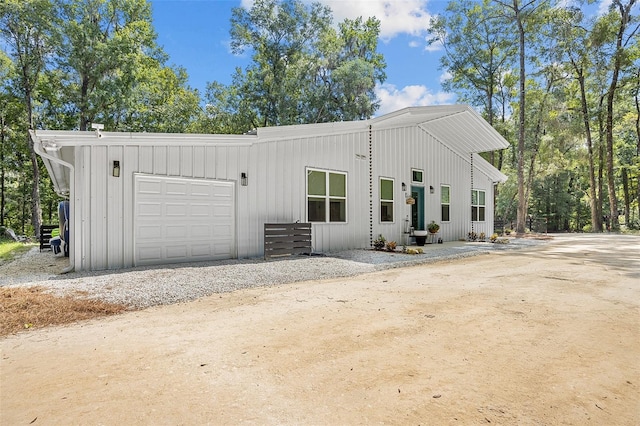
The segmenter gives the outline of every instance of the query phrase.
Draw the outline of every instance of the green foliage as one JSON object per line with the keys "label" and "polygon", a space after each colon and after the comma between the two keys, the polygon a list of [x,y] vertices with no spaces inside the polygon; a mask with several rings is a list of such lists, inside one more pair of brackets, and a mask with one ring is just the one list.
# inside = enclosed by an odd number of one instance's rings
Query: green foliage
{"label": "green foliage", "polygon": [[376,51],[380,24],[375,18],[346,20],[339,24],[337,30],[332,26],[331,10],[316,3],[309,6],[299,0],[257,0],[249,11],[240,7],[233,10],[231,37],[231,48],[236,53],[251,53],[253,61],[245,70],[237,69],[229,86],[214,82],[209,85],[205,96],[207,105],[204,116],[200,119],[200,127],[213,132],[243,133],[256,127],[363,119],[372,116],[379,106],[374,91],[376,83],[385,81],[385,65],[383,56]]}
{"label": "green foliage", "polygon": [[375,250],[384,250],[387,241],[386,239],[381,233],[373,242],[373,246]]}

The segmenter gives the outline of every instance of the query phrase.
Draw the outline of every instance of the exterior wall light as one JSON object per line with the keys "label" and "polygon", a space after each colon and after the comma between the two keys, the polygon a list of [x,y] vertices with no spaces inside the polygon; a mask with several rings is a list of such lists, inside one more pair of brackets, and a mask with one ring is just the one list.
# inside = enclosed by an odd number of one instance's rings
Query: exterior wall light
{"label": "exterior wall light", "polygon": [[403,182],[402,181],[401,188],[402,186],[402,191],[406,191],[406,184]]}
{"label": "exterior wall light", "polygon": [[118,161],[113,161],[113,168],[112,173],[113,177],[120,177],[120,162]]}
{"label": "exterior wall light", "polygon": [[244,172],[242,172],[241,175],[241,186],[247,186],[248,184],[248,178],[246,173]]}
{"label": "exterior wall light", "polygon": [[434,194],[435,190],[433,186],[430,185],[429,190],[430,188],[430,193],[433,194]]}

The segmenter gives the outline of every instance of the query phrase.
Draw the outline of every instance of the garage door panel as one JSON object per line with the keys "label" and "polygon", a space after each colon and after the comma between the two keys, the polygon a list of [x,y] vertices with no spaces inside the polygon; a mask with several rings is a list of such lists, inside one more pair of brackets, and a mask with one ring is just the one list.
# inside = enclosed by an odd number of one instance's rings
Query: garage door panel
{"label": "garage door panel", "polygon": [[233,182],[155,176],[135,174],[136,187],[135,200],[135,237],[134,241],[136,264],[155,264],[231,258],[235,256],[235,186]]}
{"label": "garage door panel", "polygon": [[191,186],[191,195],[197,198],[204,197],[208,198],[214,195],[212,185],[208,184],[193,183]]}
{"label": "garage door panel", "polygon": [[162,191],[162,183],[158,181],[151,181],[147,179],[141,179],[138,183],[138,193],[143,194],[152,194],[159,195]]}
{"label": "garage door panel", "polygon": [[157,217],[162,214],[162,204],[158,202],[143,202],[138,205],[138,216],[150,216]]}
{"label": "garage door panel", "polygon": [[165,212],[166,216],[176,216],[184,218],[188,217],[188,208],[185,204],[177,203],[165,203]]}
{"label": "garage door panel", "polygon": [[176,259],[186,259],[188,252],[188,244],[173,244],[164,248],[166,255],[166,259],[170,261]]}
{"label": "garage door panel", "polygon": [[212,248],[212,244],[194,244],[191,248],[191,252],[192,256],[200,257],[205,256],[205,257],[212,256],[213,252]]}
{"label": "garage door panel", "polygon": [[156,245],[148,246],[150,245],[140,245],[137,250],[137,254],[139,261],[143,264],[148,264],[148,262],[162,257],[162,248]]}
{"label": "garage door panel", "polygon": [[214,235],[213,231],[213,227],[209,224],[193,224],[189,226],[189,235],[194,236],[199,236],[203,238],[211,239]]}
{"label": "garage door panel", "polygon": [[164,227],[165,232],[164,233],[164,237],[173,240],[186,238],[187,234],[188,226],[185,224],[169,224]]}
{"label": "garage door panel", "polygon": [[162,227],[158,223],[153,225],[139,225],[136,229],[136,236],[139,242],[140,241],[152,239],[158,239],[158,237],[162,232]]}
{"label": "garage door panel", "polygon": [[211,204],[200,204],[192,203],[190,206],[190,216],[195,217],[201,216],[202,217],[210,217],[211,215],[211,208],[212,208]]}
{"label": "garage door panel", "polygon": [[167,182],[165,183],[166,187],[166,192],[164,192],[168,195],[187,195],[188,193],[188,186],[186,182],[180,182],[175,181],[171,182]]}

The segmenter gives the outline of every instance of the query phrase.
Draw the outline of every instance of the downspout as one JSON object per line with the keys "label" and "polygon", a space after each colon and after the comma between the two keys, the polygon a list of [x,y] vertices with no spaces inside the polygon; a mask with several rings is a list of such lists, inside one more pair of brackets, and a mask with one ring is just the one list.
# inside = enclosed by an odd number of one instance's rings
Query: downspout
{"label": "downspout", "polygon": [[372,138],[372,126],[370,123],[369,128],[369,136],[368,145],[369,151],[369,247],[373,247],[373,160],[372,155],[373,151]]}
{"label": "downspout", "polygon": [[[474,155],[472,152],[470,155],[470,176],[471,190],[469,196],[471,199],[471,203],[473,206],[473,198],[472,196],[474,188]],[[475,222],[473,217],[471,217],[471,231],[473,235],[475,232],[474,226]]]}
{"label": "downspout", "polygon": [[[69,192],[70,213],[73,212],[72,206],[74,205],[72,196],[75,192],[74,188],[75,184],[75,170],[73,164],[67,162],[61,159],[51,155],[46,152],[46,147],[44,150],[41,142],[39,142],[36,137],[35,131],[30,130],[30,135],[33,142],[34,150],[39,156],[54,163],[70,169]],[[73,250],[69,250],[69,265],[60,272],[64,274],[74,271],[75,256],[74,255]],[[74,242],[75,227],[69,224],[69,239]],[[58,195],[64,196],[62,193]]]}

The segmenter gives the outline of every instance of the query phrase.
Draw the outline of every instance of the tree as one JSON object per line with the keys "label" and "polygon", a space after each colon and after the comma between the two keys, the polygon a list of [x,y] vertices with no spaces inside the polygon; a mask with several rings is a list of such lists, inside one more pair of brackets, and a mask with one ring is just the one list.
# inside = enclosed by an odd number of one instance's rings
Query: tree
{"label": "tree", "polygon": [[[433,17],[429,31],[431,35],[429,44],[439,43],[445,48],[445,53],[441,58],[441,66],[453,75],[443,86],[448,90],[457,90],[463,100],[467,100],[473,105],[483,108],[488,122],[493,126],[496,113],[496,97],[510,72],[516,52],[507,32],[500,25],[496,25],[496,16],[498,12],[493,6],[487,3],[481,4],[471,0],[464,0],[457,2],[449,2],[444,14]],[[506,113],[503,108],[501,116],[505,117]]]}
{"label": "tree", "polygon": [[[58,64],[66,76],[64,83],[68,99],[72,104],[78,115],[78,126],[80,130],[86,130],[89,123],[97,119],[103,122],[109,121],[115,111],[120,111],[126,108],[141,67],[145,67],[149,62],[162,62],[167,59],[155,43],[156,36],[152,28],[150,4],[145,0],[61,0],[63,20],[62,32],[63,40],[58,49]],[[107,123],[114,129],[114,123]]]}
{"label": "tree", "polygon": [[547,0],[492,0],[501,7],[497,17],[504,23],[513,23],[517,31],[518,49],[519,91],[518,111],[519,117],[518,125],[517,166],[518,192],[518,203],[516,223],[516,231],[519,235],[525,232],[527,211],[527,201],[525,197],[525,181],[524,170],[525,166],[526,112],[526,93],[527,35],[535,33],[536,14],[540,14],[540,8],[547,6]]}
{"label": "tree", "polygon": [[[34,129],[34,91],[45,68],[48,56],[51,52],[57,35],[55,28],[57,14],[52,4],[47,0],[5,0],[0,5],[0,33],[9,49],[9,54],[13,61],[16,72],[16,84],[23,99],[27,121],[27,130]],[[25,131],[25,140],[28,147],[33,181],[31,191],[31,223],[38,238],[41,219],[40,192],[40,172],[37,158],[29,133]]]}
{"label": "tree", "polygon": [[253,61],[245,70],[236,69],[230,87],[214,82],[209,85],[206,96],[207,105],[199,127],[207,127],[213,131],[226,130],[232,133],[242,133],[256,127],[369,118],[379,106],[374,91],[376,83],[386,79],[384,58],[376,51],[380,24],[375,18],[350,20],[340,23],[337,30],[331,26],[332,19],[330,9],[317,3],[306,6],[301,0],[257,0],[250,10],[238,7],[232,12],[231,47],[235,53],[251,52]]}
{"label": "tree", "polygon": [[607,180],[611,225],[611,229],[615,230],[619,229],[618,211],[616,189],[614,174],[614,103],[621,73],[624,67],[630,65],[628,44],[633,42],[638,31],[638,17],[632,14],[631,11],[637,0],[629,0],[625,3],[621,0],[613,0],[608,14],[598,21],[594,29],[596,40],[604,44],[612,42],[609,36],[613,35],[613,50],[609,67],[611,73],[609,86],[606,98],[606,119],[605,123]]}

